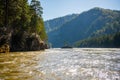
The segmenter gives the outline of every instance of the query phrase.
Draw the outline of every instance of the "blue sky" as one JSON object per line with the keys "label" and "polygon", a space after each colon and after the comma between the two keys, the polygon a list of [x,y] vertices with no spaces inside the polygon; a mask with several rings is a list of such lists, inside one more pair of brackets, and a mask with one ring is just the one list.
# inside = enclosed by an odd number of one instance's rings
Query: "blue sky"
{"label": "blue sky", "polygon": [[52,19],[54,18],[63,16],[74,13],[80,13],[84,11],[86,11],[92,8],[96,7],[100,7],[102,8],[116,10],[120,10],[120,0],[40,0],[42,6],[44,10],[43,11],[43,19],[45,20]]}

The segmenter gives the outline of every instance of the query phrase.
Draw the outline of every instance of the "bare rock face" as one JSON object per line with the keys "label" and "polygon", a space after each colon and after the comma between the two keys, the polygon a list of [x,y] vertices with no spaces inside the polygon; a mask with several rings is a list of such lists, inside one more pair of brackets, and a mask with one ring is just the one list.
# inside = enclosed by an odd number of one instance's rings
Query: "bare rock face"
{"label": "bare rock face", "polygon": [[7,29],[3,27],[4,28],[0,28],[0,53],[5,53],[11,51],[30,51],[43,50],[47,48],[47,46],[44,41],[41,40],[40,36],[35,33],[29,34],[28,33],[24,31],[23,33],[23,31],[17,32],[7,32]]}
{"label": "bare rock face", "polygon": [[1,46],[0,49],[0,53],[9,53],[10,49],[9,45],[7,44],[5,44]]}
{"label": "bare rock face", "polygon": [[6,28],[5,27],[1,27],[0,30],[0,53],[8,53],[10,50],[10,44],[9,43],[11,35],[11,32],[8,32]]}
{"label": "bare rock face", "polygon": [[45,48],[45,44],[40,38],[37,34],[33,34],[27,38],[26,39],[26,50],[31,50],[29,51],[33,50],[31,51],[40,50],[44,50]]}
{"label": "bare rock face", "polygon": [[11,42],[11,51],[32,51],[43,50],[47,47],[45,45],[47,44],[43,43],[45,42],[41,40],[39,36],[40,35],[38,35],[34,33],[30,35],[25,32],[24,33],[20,33],[18,34],[12,35]]}

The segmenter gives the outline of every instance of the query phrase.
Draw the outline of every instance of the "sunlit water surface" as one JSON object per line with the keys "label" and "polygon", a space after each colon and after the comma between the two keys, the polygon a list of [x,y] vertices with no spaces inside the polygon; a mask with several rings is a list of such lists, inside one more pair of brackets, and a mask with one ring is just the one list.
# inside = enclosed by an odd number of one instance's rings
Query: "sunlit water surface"
{"label": "sunlit water surface", "polygon": [[72,49],[49,49],[44,51],[28,52],[21,52],[5,54],[0,54],[0,80],[120,80],[120,49],[100,48],[74,48]]}

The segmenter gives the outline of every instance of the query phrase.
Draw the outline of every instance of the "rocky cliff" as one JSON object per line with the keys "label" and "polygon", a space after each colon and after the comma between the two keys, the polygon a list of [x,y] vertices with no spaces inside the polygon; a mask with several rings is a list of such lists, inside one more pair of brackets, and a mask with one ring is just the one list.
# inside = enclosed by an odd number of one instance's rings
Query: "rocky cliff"
{"label": "rocky cliff", "polygon": [[23,33],[22,31],[18,33],[14,32],[8,32],[6,28],[0,28],[0,53],[4,52],[15,51],[30,51],[43,50],[47,48],[47,44],[43,41],[41,39],[39,35],[34,33],[30,34],[29,34],[26,32],[24,31]]}

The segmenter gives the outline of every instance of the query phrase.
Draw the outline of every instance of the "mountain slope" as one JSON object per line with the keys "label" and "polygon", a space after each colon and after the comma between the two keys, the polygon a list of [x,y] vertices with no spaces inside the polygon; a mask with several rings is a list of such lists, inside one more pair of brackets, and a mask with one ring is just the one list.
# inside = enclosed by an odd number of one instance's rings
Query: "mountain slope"
{"label": "mountain slope", "polygon": [[48,33],[49,42],[53,44],[53,47],[60,47],[64,45],[66,43],[71,44],[69,45],[73,45],[76,42],[84,39],[93,37],[98,36],[96,37],[107,34],[112,34],[120,31],[120,11],[115,11],[107,9],[98,8],[94,8],[90,10],[82,13],[78,16],[75,18],[64,24],[62,24],[60,28],[50,32],[51,33]]}
{"label": "mountain slope", "polygon": [[104,47],[111,48],[115,47],[113,48],[119,48],[120,46],[120,32],[117,33],[109,35],[105,35],[97,37],[85,39],[86,40],[82,40],[75,43],[75,47],[92,47],[92,48],[96,47],[100,48],[98,47],[102,48],[101,47],[105,48]]}
{"label": "mountain slope", "polygon": [[58,29],[64,24],[70,21],[79,15],[77,14],[70,14],[72,15],[68,15],[61,17],[50,20],[45,21],[45,23],[44,23],[46,28],[46,32],[49,33],[57,29]]}

